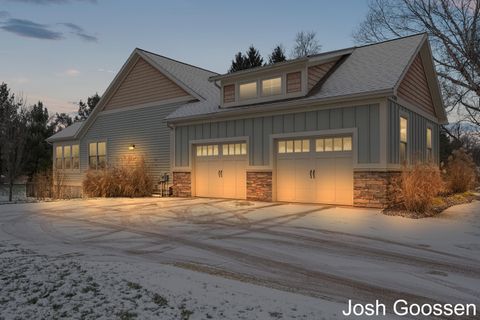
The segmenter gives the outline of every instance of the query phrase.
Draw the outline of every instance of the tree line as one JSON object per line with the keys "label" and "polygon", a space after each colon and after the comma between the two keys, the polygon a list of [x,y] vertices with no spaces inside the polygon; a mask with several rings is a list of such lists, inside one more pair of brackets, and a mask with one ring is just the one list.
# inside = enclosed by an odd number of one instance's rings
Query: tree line
{"label": "tree line", "polygon": [[12,200],[13,185],[18,177],[26,175],[31,179],[35,173],[50,170],[52,166],[52,146],[45,140],[49,137],[75,122],[85,120],[93,110],[100,99],[98,93],[88,97],[86,101],[80,100],[78,104],[78,111],[76,115],[72,116],[66,113],[57,113],[50,115],[48,110],[41,101],[29,106],[25,99],[11,92],[6,83],[1,83],[0,88],[0,184],[6,184],[9,188],[9,200]]}

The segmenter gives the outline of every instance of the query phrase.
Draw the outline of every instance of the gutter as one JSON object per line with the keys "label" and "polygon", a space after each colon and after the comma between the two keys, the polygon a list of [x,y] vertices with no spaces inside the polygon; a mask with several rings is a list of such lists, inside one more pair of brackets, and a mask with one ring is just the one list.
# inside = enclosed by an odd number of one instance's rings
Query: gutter
{"label": "gutter", "polygon": [[[316,99],[308,99],[298,100],[298,99],[276,103],[269,103],[268,106],[261,104],[239,107],[235,107],[223,108],[224,111],[205,114],[203,115],[194,115],[185,117],[166,119],[167,124],[171,124],[184,123],[193,120],[216,120],[231,117],[229,116],[243,115],[248,116],[252,113],[258,114],[259,113],[265,113],[271,111],[284,111],[292,108],[299,109],[303,107],[307,107],[337,102],[341,101],[342,102],[359,99],[368,98],[381,98],[393,95],[393,89],[385,89],[372,92],[349,95],[338,96],[330,98]],[[259,111],[258,108],[262,108]]]}

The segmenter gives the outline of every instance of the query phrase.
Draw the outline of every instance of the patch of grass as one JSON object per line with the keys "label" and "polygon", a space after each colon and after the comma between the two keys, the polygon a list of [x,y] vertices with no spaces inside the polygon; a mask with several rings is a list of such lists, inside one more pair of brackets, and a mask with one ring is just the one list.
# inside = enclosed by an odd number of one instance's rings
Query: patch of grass
{"label": "patch of grass", "polygon": [[38,297],[33,297],[28,300],[27,301],[28,304],[36,304],[38,300]]}
{"label": "patch of grass", "polygon": [[182,320],[189,320],[190,317],[194,312],[190,310],[183,308],[181,309],[181,313],[180,315]]}
{"label": "patch of grass", "polygon": [[139,290],[143,287],[140,284],[132,282],[127,282],[127,285],[130,289]]}
{"label": "patch of grass", "polygon": [[152,301],[156,304],[163,307],[168,306],[168,300],[164,297],[157,293],[155,293],[152,298]]}
{"label": "patch of grass", "polygon": [[137,314],[129,311],[127,310],[123,310],[118,313],[117,312],[118,319],[123,320],[128,320],[135,319],[137,316]]}

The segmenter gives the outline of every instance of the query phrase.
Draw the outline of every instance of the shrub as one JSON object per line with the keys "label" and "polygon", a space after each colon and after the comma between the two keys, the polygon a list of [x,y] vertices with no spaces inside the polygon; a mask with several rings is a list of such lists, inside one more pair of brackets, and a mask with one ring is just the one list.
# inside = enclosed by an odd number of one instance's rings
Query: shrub
{"label": "shrub", "polygon": [[31,186],[31,190],[29,191],[29,195],[42,200],[49,198],[54,199],[67,199],[71,197],[70,193],[64,184],[65,184],[65,174],[60,170],[45,170],[47,171],[38,172],[33,176]]}
{"label": "shrub", "polygon": [[110,166],[106,169],[102,170],[88,170],[83,181],[83,191],[86,196],[91,197],[137,197],[150,196],[153,191],[153,181],[144,160],[140,159],[135,161],[121,162],[120,166]]}
{"label": "shrub", "polygon": [[404,167],[400,177],[400,191],[404,206],[406,210],[421,213],[428,211],[432,205],[435,197],[444,190],[444,185],[439,168],[433,164],[420,163],[410,167]]}
{"label": "shrub", "polygon": [[448,190],[453,193],[459,193],[464,192],[470,190],[475,186],[477,177],[476,166],[471,155],[466,152],[463,148],[455,150],[452,154],[448,159],[445,168],[446,172],[445,175],[445,179],[447,186]]}

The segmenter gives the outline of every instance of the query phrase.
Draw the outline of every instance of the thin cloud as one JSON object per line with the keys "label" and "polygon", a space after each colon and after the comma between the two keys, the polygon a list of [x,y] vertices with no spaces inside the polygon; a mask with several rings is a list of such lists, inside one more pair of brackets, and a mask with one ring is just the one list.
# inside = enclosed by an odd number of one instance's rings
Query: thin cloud
{"label": "thin cloud", "polygon": [[80,73],[79,69],[71,68],[60,73],[56,74],[57,76],[64,77],[77,77]]}
{"label": "thin cloud", "polygon": [[97,3],[97,1],[95,0],[7,0],[10,2],[17,2],[29,4],[45,5],[54,4],[66,4],[74,2],[82,2],[93,3]]}
{"label": "thin cloud", "polygon": [[97,70],[97,71],[102,72],[111,73],[115,73],[115,71],[113,70],[106,69],[100,68],[98,69]]}
{"label": "thin cloud", "polygon": [[73,34],[79,38],[84,41],[91,42],[98,42],[98,38],[97,37],[87,33],[83,28],[76,24],[67,22],[68,23],[58,23],[70,29],[72,34]]}
{"label": "thin cloud", "polygon": [[20,36],[25,37],[40,39],[53,40],[60,40],[64,38],[62,33],[50,29],[48,25],[36,23],[32,21],[24,19],[9,18],[4,22],[0,24],[0,29]]}

